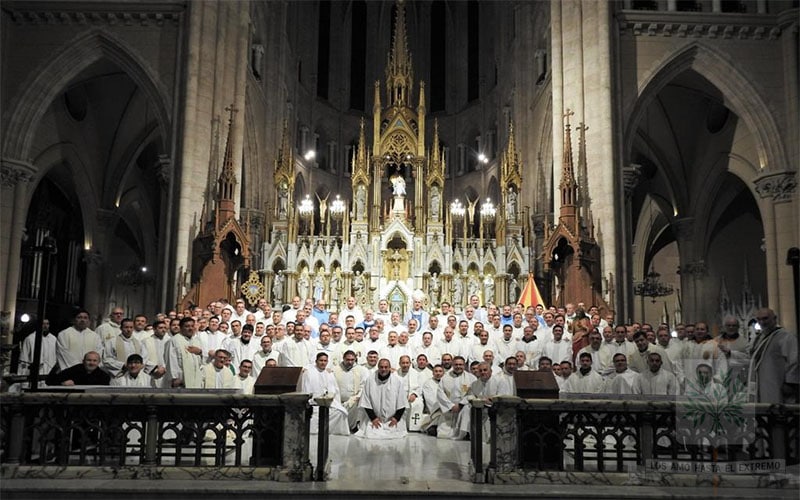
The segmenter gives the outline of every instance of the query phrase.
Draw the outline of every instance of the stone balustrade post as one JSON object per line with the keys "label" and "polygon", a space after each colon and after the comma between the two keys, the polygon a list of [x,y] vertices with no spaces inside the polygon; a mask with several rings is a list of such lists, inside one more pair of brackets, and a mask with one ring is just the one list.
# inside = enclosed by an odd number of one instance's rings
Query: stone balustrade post
{"label": "stone balustrade post", "polygon": [[313,469],[309,460],[309,441],[310,421],[308,413],[308,394],[296,393],[288,393],[280,396],[280,400],[284,407],[284,415],[281,471],[278,478],[279,481],[311,481]]}
{"label": "stone balustrade post", "polygon": [[318,428],[317,459],[316,468],[314,476],[314,481],[324,481],[326,478],[326,467],[329,450],[329,423],[330,407],[333,400],[332,396],[315,397],[314,400],[317,404],[319,409]]}
{"label": "stone balustrade post", "polygon": [[519,465],[519,431],[517,421],[517,409],[522,402],[521,398],[514,396],[498,396],[493,399],[492,412],[495,416],[492,420],[492,440],[491,444],[492,458],[488,474],[491,478],[497,472],[505,473],[515,471]]}
{"label": "stone balustrade post", "polygon": [[486,479],[483,464],[483,411],[486,405],[484,400],[480,399],[475,399],[470,402],[471,406],[470,437],[470,454],[473,466],[472,482],[477,483],[485,483]]}

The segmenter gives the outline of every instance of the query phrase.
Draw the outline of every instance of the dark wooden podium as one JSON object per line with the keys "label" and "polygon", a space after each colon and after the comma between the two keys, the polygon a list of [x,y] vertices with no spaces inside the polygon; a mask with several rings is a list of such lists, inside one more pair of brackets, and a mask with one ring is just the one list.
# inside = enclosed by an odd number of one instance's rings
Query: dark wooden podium
{"label": "dark wooden podium", "polygon": [[302,369],[299,367],[263,367],[254,386],[254,394],[260,394],[275,395],[293,392],[296,392]]}
{"label": "dark wooden podium", "polygon": [[[519,460],[524,466],[547,470],[560,469],[563,462],[563,443],[560,428],[560,420],[558,414],[550,413],[543,414],[532,411],[524,411],[519,416],[520,437]],[[518,397],[526,399],[559,399],[559,388],[554,375],[552,371],[516,371],[514,375]]]}
{"label": "dark wooden podium", "polygon": [[559,388],[552,371],[518,371],[514,372],[514,379],[516,386],[518,397],[526,399],[559,399]]}

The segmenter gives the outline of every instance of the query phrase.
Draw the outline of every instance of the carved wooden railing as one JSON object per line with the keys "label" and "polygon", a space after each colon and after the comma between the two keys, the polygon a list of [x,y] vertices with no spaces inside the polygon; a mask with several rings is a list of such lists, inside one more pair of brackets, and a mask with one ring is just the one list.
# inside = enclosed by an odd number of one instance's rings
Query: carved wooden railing
{"label": "carved wooden railing", "polygon": [[76,477],[260,479],[283,481],[311,481],[313,472],[309,457],[309,395],[297,393],[253,396],[186,391],[178,393],[146,393],[125,391],[120,393],[29,393],[1,396],[0,401],[0,448],[3,478],[38,477]]}

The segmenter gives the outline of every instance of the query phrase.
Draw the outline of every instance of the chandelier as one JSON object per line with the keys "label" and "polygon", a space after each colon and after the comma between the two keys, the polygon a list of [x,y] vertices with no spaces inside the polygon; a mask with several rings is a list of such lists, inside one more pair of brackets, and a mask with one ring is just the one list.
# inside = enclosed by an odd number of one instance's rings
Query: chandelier
{"label": "chandelier", "polygon": [[494,220],[497,210],[495,206],[491,203],[490,199],[487,198],[486,202],[482,204],[480,211],[480,215],[482,219],[488,222]]}
{"label": "chandelier", "polygon": [[459,221],[465,216],[466,210],[460,201],[460,200],[456,199],[451,203],[450,208],[450,212],[452,216],[454,221]]}
{"label": "chandelier", "polygon": [[304,199],[301,202],[298,208],[298,211],[301,217],[305,219],[309,219],[313,213],[314,209],[314,205],[309,196],[310,195],[306,195]]}
{"label": "chandelier", "polygon": [[337,195],[335,200],[332,203],[330,209],[331,216],[337,219],[341,218],[344,214],[346,210],[346,206],[343,200],[342,201],[339,195]]}
{"label": "chandelier", "polygon": [[655,271],[652,266],[650,272],[646,274],[644,280],[634,283],[634,294],[643,297],[650,297],[653,303],[655,303],[657,298],[667,296],[673,294],[673,286],[660,280],[660,274]]}

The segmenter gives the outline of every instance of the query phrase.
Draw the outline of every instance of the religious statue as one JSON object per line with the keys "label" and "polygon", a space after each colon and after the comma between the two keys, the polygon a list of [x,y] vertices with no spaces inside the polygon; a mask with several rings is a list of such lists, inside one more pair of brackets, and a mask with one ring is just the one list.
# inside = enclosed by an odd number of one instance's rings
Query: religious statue
{"label": "religious statue", "polygon": [[278,213],[279,219],[284,219],[287,217],[288,203],[288,186],[285,180],[280,182],[278,189]]}
{"label": "religious statue", "polygon": [[361,220],[365,218],[366,208],[366,189],[363,185],[359,185],[357,189],[356,196],[356,220]]}
{"label": "religious statue", "polygon": [[514,276],[512,276],[508,284],[508,294],[507,303],[511,304],[516,303],[518,286],[518,282]]}
{"label": "religious statue", "polygon": [[334,307],[338,306],[340,290],[340,280],[339,276],[337,272],[333,272],[329,281],[330,297],[331,306]]}
{"label": "religious statue", "polygon": [[494,294],[495,288],[494,279],[490,276],[487,275],[484,279],[483,283],[484,287],[484,304],[494,303]]}
{"label": "religious statue", "polygon": [[314,286],[313,291],[313,296],[315,303],[322,299],[323,294],[324,290],[324,280],[322,270],[316,273],[313,283]]}
{"label": "religious statue", "polygon": [[509,188],[507,196],[506,210],[507,220],[515,222],[516,220],[516,216],[517,194],[513,188]]}
{"label": "religious statue", "polygon": [[473,275],[469,277],[467,285],[468,295],[470,297],[474,295],[479,295],[480,286],[479,279]]}
{"label": "religious statue", "polygon": [[440,211],[440,195],[438,186],[435,185],[431,187],[430,202],[430,218],[435,221],[439,221]]}
{"label": "religious statue", "polygon": [[429,278],[429,294],[433,307],[438,307],[440,299],[441,285],[438,273],[434,272]]}
{"label": "religious statue", "polygon": [[283,275],[282,271],[278,271],[275,276],[273,283],[272,289],[273,299],[273,304],[276,306],[280,305],[280,304],[283,299],[283,289],[285,277]]}
{"label": "religious statue", "polygon": [[406,195],[406,186],[405,181],[400,174],[396,174],[390,178],[391,183],[393,187],[393,192],[394,196],[398,197],[402,197]]}
{"label": "religious statue", "polygon": [[452,292],[453,294],[452,298],[453,306],[457,307],[461,307],[463,304],[463,285],[460,277],[456,277],[453,281],[453,288]]}
{"label": "religious statue", "polygon": [[297,292],[299,297],[304,300],[308,297],[310,284],[308,275],[306,271],[303,272],[298,279],[297,284]]}
{"label": "religious statue", "polygon": [[360,271],[356,271],[353,280],[353,296],[356,297],[357,301],[362,298],[365,288],[365,280],[363,275]]}

